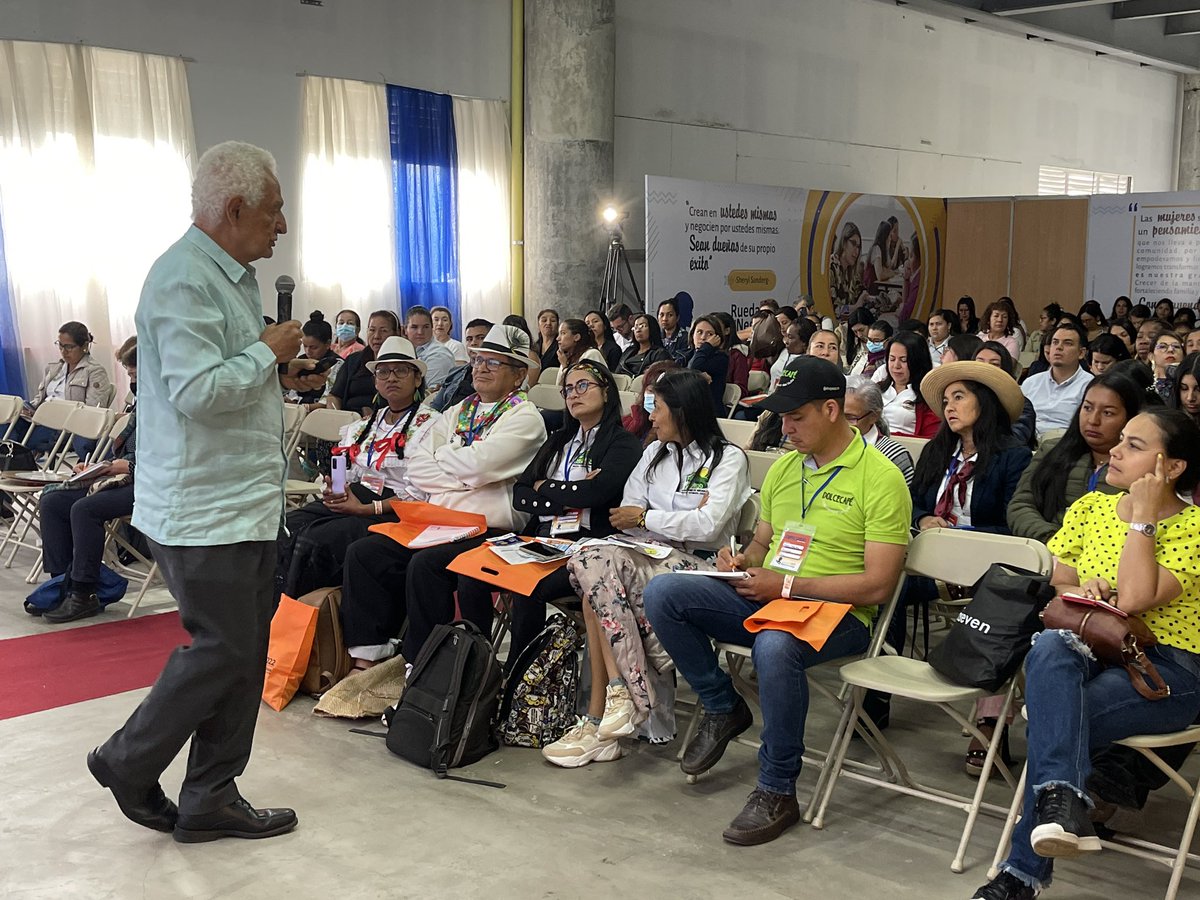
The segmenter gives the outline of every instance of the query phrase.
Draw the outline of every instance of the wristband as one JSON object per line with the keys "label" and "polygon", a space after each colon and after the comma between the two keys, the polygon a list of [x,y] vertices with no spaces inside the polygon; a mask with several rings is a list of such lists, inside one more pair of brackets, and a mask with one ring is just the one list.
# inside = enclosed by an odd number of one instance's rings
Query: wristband
{"label": "wristband", "polygon": [[794,575],[789,574],[784,577],[782,592],[783,597],[790,599],[792,595],[792,591],[794,580]]}
{"label": "wristband", "polygon": [[382,516],[384,512],[383,508],[383,504],[381,500],[373,501],[373,506],[375,515]]}
{"label": "wristband", "polygon": [[646,518],[647,510],[643,509],[640,514],[636,524],[638,528],[647,529]]}

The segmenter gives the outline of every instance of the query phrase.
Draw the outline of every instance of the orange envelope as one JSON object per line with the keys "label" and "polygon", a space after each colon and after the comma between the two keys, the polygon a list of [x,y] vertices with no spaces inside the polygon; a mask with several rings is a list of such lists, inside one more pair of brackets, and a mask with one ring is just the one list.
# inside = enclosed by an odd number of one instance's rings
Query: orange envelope
{"label": "orange envelope", "polygon": [[808,643],[819,652],[837,626],[853,607],[849,604],[810,600],[797,600],[780,598],[766,604],[755,614],[744,620],[744,626],[751,634],[766,629],[787,631],[795,637]]}
{"label": "orange envelope", "polygon": [[402,501],[392,500],[390,505],[401,521],[394,523],[381,523],[370,526],[369,531],[385,535],[407,547],[429,526],[456,526],[473,527],[477,529],[473,534],[482,534],[487,528],[486,519],[483,515],[446,508],[420,501]]}
{"label": "orange envelope", "polygon": [[534,562],[511,566],[490,550],[487,543],[458,555],[447,567],[448,571],[473,578],[522,596],[529,596],[540,581],[567,562],[566,558],[547,562]]}

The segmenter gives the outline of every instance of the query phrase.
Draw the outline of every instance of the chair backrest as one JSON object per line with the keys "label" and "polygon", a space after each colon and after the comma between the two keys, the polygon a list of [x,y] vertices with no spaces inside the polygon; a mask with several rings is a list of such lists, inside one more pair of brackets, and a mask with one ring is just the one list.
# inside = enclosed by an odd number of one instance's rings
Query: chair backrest
{"label": "chair backrest", "polygon": [[1033,539],[965,530],[932,528],[920,532],[911,543],[907,555],[905,567],[908,574],[928,577],[950,584],[964,586],[973,586],[994,562],[1007,564],[1049,576],[1053,567],[1053,558],[1044,544]]}
{"label": "chair backrest", "polygon": [[9,439],[19,417],[24,401],[19,395],[0,394],[0,426],[7,427],[2,439]]}
{"label": "chair backrest", "polygon": [[728,418],[718,419],[718,425],[726,439],[743,449],[747,448],[754,433],[756,422]]}
{"label": "chair backrest", "polygon": [[631,380],[627,390],[631,391],[635,393],[640,393],[642,389],[644,381],[644,376],[638,375]]}
{"label": "chair backrest", "polygon": [[619,393],[619,398],[621,413],[622,416],[628,416],[638,399],[638,394],[634,392],[622,389]]}
{"label": "chair backrest", "polygon": [[111,410],[105,407],[81,406],[71,412],[62,430],[69,432],[73,435],[88,440],[97,440],[106,435],[116,418],[116,414]]}
{"label": "chair backrest", "polygon": [[746,451],[749,462],[749,473],[750,485],[754,491],[761,491],[766,475],[771,466],[785,454],[769,451]]}
{"label": "chair backrest", "polygon": [[729,408],[728,418],[732,418],[734,412],[736,411],[737,405],[741,398],[742,394],[740,386],[732,383],[727,383],[723,393],[722,401],[725,406]]}
{"label": "chair backrest", "polygon": [[104,396],[98,405],[107,408],[111,407],[115,399],[117,390],[116,385],[110,382],[105,390]]}
{"label": "chair backrest", "polygon": [[528,398],[540,409],[552,411],[565,409],[565,402],[556,384],[539,382],[528,390]]}
{"label": "chair backrest", "polygon": [[538,384],[549,385],[553,386],[557,384],[557,378],[561,370],[559,366],[555,366],[542,369],[538,380]]}
{"label": "chair backrest", "polygon": [[752,493],[743,505],[740,511],[735,533],[740,543],[744,546],[749,543],[756,529],[761,512],[761,497],[756,493]]}
{"label": "chair backrest", "polygon": [[747,382],[747,386],[748,390],[751,395],[762,393],[766,391],[770,383],[770,376],[768,372],[760,370],[754,370],[749,372]]}
{"label": "chair backrest", "polygon": [[32,425],[40,425],[56,431],[61,431],[65,426],[72,412],[84,405],[78,401],[52,398],[43,401],[35,411],[32,420]]}
{"label": "chair backrest", "polygon": [[1059,429],[1050,429],[1038,435],[1037,442],[1039,449],[1045,442],[1061,438],[1067,432],[1064,427]]}
{"label": "chair backrest", "polygon": [[125,429],[131,419],[131,413],[117,415],[108,433],[108,438],[110,442],[115,441]]}
{"label": "chair backrest", "polygon": [[305,416],[298,426],[301,435],[324,441],[335,442],[340,439],[340,432],[343,427],[361,418],[359,414],[350,410],[317,409]]}
{"label": "chair backrest", "polygon": [[616,384],[619,391],[625,391],[629,390],[629,386],[632,381],[632,377],[621,373],[612,373],[612,376]]}
{"label": "chair backrest", "polygon": [[915,466],[921,455],[924,449],[929,442],[929,439],[916,437],[898,436],[893,435],[891,438],[905,448],[909,453]]}

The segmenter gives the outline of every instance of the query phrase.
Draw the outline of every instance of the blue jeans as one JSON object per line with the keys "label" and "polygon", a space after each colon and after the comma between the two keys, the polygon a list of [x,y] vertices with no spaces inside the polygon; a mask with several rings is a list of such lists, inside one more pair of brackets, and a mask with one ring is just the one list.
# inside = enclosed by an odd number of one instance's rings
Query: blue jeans
{"label": "blue jeans", "polygon": [[809,695],[806,671],[808,667],[864,651],[870,642],[870,633],[859,619],[847,614],[820,651],[784,631],[766,630],[753,634],[746,630],[742,622],[761,606],[741,597],[726,581],[667,573],[651,579],[643,595],[648,620],[680,672],[697,693],[706,712],[716,714],[732,712],[739,699],[729,675],[721,668],[712,640],[751,647],[753,664],[757,673],[763,722],[758,787],[774,793],[792,795],[801,769]]}
{"label": "blue jeans", "polygon": [[1136,692],[1125,669],[1105,666],[1081,652],[1082,645],[1070,631],[1048,631],[1038,635],[1025,663],[1028,755],[1023,815],[1015,830],[1009,856],[1001,867],[1026,883],[1040,888],[1050,884],[1053,860],[1034,854],[1030,839],[1036,823],[1034,814],[1038,793],[1050,787],[1068,787],[1091,805],[1084,788],[1091,768],[1091,754],[1096,750],[1133,735],[1173,732],[1189,727],[1200,713],[1200,655],[1160,644],[1146,652],[1171,690],[1168,698],[1150,702]]}

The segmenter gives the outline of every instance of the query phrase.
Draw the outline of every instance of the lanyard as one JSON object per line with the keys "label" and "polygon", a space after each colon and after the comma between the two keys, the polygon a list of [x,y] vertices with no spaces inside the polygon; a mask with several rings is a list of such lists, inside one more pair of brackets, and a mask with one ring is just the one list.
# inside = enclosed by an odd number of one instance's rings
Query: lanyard
{"label": "lanyard", "polygon": [[801,493],[802,511],[802,518],[806,520],[808,513],[812,506],[821,494],[844,468],[844,466],[837,466],[825,480],[814,494],[813,498],[806,504],[804,500],[805,488],[808,482],[807,477],[802,477]]}
{"label": "lanyard", "polygon": [[1088,482],[1088,492],[1095,491],[1101,474],[1107,467],[1108,463],[1105,463],[1095,469],[1091,475]]}
{"label": "lanyard", "polygon": [[[371,465],[373,453],[376,447],[376,442],[385,440],[391,436],[398,427],[402,427],[405,423],[405,418],[404,414],[411,410],[404,410],[397,414],[396,420],[388,430],[382,437],[378,437],[372,436],[368,443],[367,449],[366,466],[368,469]],[[380,414],[380,425],[387,425],[384,421],[384,414]],[[383,458],[381,456],[380,465],[382,465]],[[409,408],[414,410],[415,406]],[[387,451],[385,449],[384,457]],[[411,415],[407,418],[411,419]]]}
{"label": "lanyard", "polygon": [[570,481],[569,477],[570,469],[582,461],[581,465],[585,468],[591,468],[588,464],[587,455],[589,448],[586,434],[581,437],[581,444],[577,452],[573,456],[569,456],[564,450],[564,455],[563,481]]}

